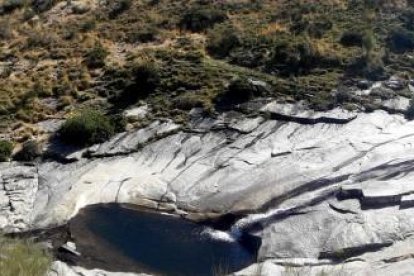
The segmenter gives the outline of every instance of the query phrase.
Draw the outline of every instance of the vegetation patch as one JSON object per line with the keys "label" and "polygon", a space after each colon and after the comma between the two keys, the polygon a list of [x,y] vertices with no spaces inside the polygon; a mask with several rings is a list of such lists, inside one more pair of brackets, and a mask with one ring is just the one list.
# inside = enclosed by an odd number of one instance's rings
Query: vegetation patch
{"label": "vegetation patch", "polygon": [[4,140],[0,140],[0,162],[5,162],[9,160],[13,150],[13,145],[10,141]]}
{"label": "vegetation patch", "polygon": [[100,44],[96,44],[91,50],[86,53],[85,58],[85,62],[89,68],[99,68],[105,66],[105,61],[108,55],[109,55],[108,51]]}
{"label": "vegetation patch", "polygon": [[52,260],[51,255],[38,245],[30,241],[26,241],[4,238],[0,238],[0,250],[1,254],[0,261],[0,270],[2,276],[44,276],[50,267]]}
{"label": "vegetation patch", "polygon": [[179,23],[180,28],[181,28],[195,32],[198,32],[206,30],[212,27],[216,24],[221,23],[227,19],[227,15],[221,10],[213,8],[194,7],[189,11],[185,13]]}
{"label": "vegetation patch", "polygon": [[[249,1],[159,0],[154,1],[132,0],[103,1],[100,5],[82,6],[80,11],[75,11],[74,2],[61,3],[62,9],[52,9],[60,0],[0,0],[0,39],[3,47],[0,53],[0,114],[2,131],[23,132],[18,128],[11,130],[7,127],[16,123],[25,124],[27,137],[35,132],[31,125],[48,118],[65,117],[75,109],[93,106],[107,110],[109,114],[122,113],[122,109],[143,102],[151,106],[153,117],[168,117],[184,123],[191,108],[199,107],[211,114],[221,111],[217,108],[226,93],[233,103],[264,96],[279,100],[304,101],[313,108],[324,110],[337,106],[351,106],[363,110],[373,102],[374,95],[349,96],[345,102],[335,100],[334,90],[342,86],[353,85],[362,79],[382,80],[394,75],[410,79],[414,73],[414,29],[413,24],[414,4],[410,1],[326,1],[278,0]],[[230,94],[229,89],[235,79],[249,79],[267,83],[268,89],[264,94],[245,92]],[[19,133],[13,140],[24,140]]]}
{"label": "vegetation patch", "polygon": [[99,111],[93,110],[85,110],[68,119],[62,126],[59,131],[59,138],[66,143],[75,145],[80,146],[87,146],[95,144],[104,142],[114,135],[115,131],[115,127],[109,118]]}

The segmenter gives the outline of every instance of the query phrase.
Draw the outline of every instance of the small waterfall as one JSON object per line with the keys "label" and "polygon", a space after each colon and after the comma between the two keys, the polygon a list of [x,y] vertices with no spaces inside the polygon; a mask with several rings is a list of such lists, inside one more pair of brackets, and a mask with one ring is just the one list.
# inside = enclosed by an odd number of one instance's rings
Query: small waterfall
{"label": "small waterfall", "polygon": [[267,221],[271,218],[280,215],[288,214],[294,210],[290,208],[286,208],[284,209],[274,209],[262,214],[253,214],[249,215],[244,218],[243,218],[238,221],[231,227],[230,232],[237,237],[240,237],[243,231],[250,227],[251,227],[260,223],[263,223]]}
{"label": "small waterfall", "polygon": [[266,222],[271,218],[280,215],[285,215],[290,213],[295,209],[291,208],[284,209],[274,209],[262,214],[252,214],[245,217],[239,220],[231,227],[229,231],[221,231],[208,227],[200,234],[210,237],[210,238],[227,242],[235,242],[239,240],[243,234],[245,230],[255,225]]}
{"label": "small waterfall", "polygon": [[207,227],[201,232],[201,236],[207,237],[211,239],[232,243],[237,241],[237,240],[230,232],[217,230],[209,227]]}

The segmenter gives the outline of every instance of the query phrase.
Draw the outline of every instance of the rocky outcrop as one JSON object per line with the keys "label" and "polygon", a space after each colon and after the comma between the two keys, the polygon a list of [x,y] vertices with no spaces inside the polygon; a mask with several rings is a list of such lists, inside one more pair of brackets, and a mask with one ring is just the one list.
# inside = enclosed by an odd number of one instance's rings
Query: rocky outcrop
{"label": "rocky outcrop", "polygon": [[33,166],[27,166],[13,163],[11,164],[3,164],[0,168],[0,229],[7,232],[16,232],[26,230],[32,220],[35,201],[38,190],[38,178],[37,167]]}
{"label": "rocky outcrop", "polygon": [[284,104],[276,102],[271,102],[263,107],[261,110],[263,112],[268,112],[274,120],[278,120],[291,121],[303,124],[315,124],[319,123],[334,124],[343,124],[347,123],[356,118],[356,112],[352,112],[344,110],[340,108],[336,108],[328,112],[319,112],[308,109],[305,104],[301,102],[294,104]]}
{"label": "rocky outcrop", "polygon": [[[414,153],[414,122],[408,122],[401,116],[379,111],[368,114],[349,114],[338,111],[331,114],[281,112],[277,104],[273,104],[272,111],[291,118],[266,119],[260,116],[249,118],[232,111],[217,118],[199,117],[197,111],[192,112],[193,120],[189,129],[182,129],[170,122],[155,122],[144,129],[119,135],[107,143],[92,147],[78,155],[78,161],[68,164],[51,161],[42,163],[35,167],[13,164],[3,167],[0,172],[4,183],[4,202],[12,205],[3,204],[5,209],[2,226],[13,231],[62,224],[72,217],[82,208],[90,204],[115,202],[141,205],[156,209],[165,209],[193,218],[231,213],[247,215],[236,226],[261,238],[262,242],[258,257],[259,264],[236,275],[245,275],[258,269],[270,271],[267,275],[299,271],[299,275],[316,275],[327,271],[331,274],[339,274],[344,270],[351,275],[402,275],[414,267],[413,255],[414,211],[413,205]],[[26,172],[25,178],[16,172]],[[23,197],[19,191],[28,190]],[[292,105],[285,108],[292,111]]]}

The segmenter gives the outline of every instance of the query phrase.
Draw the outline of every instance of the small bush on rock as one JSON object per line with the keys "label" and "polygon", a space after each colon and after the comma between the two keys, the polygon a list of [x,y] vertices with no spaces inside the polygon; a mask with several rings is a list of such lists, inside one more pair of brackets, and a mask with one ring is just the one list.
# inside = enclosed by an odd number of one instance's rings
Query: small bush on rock
{"label": "small bush on rock", "polygon": [[13,149],[13,145],[10,141],[4,140],[0,140],[0,162],[7,162],[9,159],[12,153]]}
{"label": "small bush on rock", "polygon": [[101,143],[109,139],[115,132],[115,128],[113,124],[109,118],[105,116],[102,112],[94,110],[86,110],[68,119],[62,126],[59,131],[59,135],[62,141],[66,143],[81,146],[87,146],[98,143]]}
{"label": "small bush on rock", "polygon": [[263,86],[258,86],[254,84],[254,81],[244,77],[240,77],[235,79],[230,83],[228,87],[224,92],[220,94],[216,100],[219,105],[225,106],[244,103],[250,100],[254,97],[261,96],[265,93],[266,88]]}
{"label": "small bush on rock", "polygon": [[121,14],[126,11],[131,7],[132,3],[132,1],[130,0],[116,0],[118,1],[114,1],[112,6],[109,12],[109,18],[113,19],[117,17]]}

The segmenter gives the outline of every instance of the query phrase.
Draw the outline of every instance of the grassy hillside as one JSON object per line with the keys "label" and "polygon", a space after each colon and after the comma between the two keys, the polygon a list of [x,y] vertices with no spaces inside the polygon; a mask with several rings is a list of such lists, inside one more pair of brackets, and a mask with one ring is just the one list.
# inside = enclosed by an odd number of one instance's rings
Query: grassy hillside
{"label": "grassy hillside", "polygon": [[[288,101],[305,100],[315,109],[326,110],[338,104],[338,99],[332,91],[350,80],[380,80],[396,74],[407,79],[413,74],[414,26],[414,1],[336,0],[327,1],[295,0],[262,1],[232,0],[211,1],[205,0],[119,0],[109,1],[87,0],[70,1],[48,0],[0,0],[0,113],[3,131],[23,140],[37,133],[34,123],[49,118],[61,118],[84,106],[93,106],[115,115],[129,106],[145,101],[153,107],[153,117],[169,117],[184,123],[191,107],[201,107],[212,114],[221,108],[232,106],[255,97],[271,97]],[[342,95],[340,103],[348,108],[373,107],[370,97],[356,99]],[[268,88],[261,91],[251,91],[248,78],[268,82]]]}

